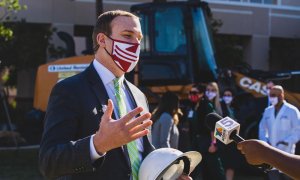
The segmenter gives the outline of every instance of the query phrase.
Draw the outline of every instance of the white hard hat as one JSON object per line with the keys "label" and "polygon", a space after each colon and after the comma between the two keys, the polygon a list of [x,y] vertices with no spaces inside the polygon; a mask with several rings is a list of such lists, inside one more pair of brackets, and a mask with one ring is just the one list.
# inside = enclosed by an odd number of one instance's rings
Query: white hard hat
{"label": "white hard hat", "polygon": [[195,151],[191,151],[184,153],[176,149],[170,148],[161,148],[151,152],[142,162],[139,171],[139,180],[162,180],[160,179],[166,180],[170,180],[177,179],[180,175],[185,174],[187,175],[191,173],[197,165],[203,159],[200,153]]}

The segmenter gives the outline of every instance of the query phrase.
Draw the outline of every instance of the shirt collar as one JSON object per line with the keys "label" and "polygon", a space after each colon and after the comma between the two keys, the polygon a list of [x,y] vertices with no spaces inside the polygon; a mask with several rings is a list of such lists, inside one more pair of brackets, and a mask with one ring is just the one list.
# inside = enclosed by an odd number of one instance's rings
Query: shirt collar
{"label": "shirt collar", "polygon": [[[113,82],[113,81],[116,77],[113,73],[99,62],[95,59],[93,61],[93,65],[95,68],[98,74],[105,85],[107,85],[112,82]],[[123,87],[124,81],[124,76],[123,74],[120,78],[119,76],[121,83],[121,87]]]}

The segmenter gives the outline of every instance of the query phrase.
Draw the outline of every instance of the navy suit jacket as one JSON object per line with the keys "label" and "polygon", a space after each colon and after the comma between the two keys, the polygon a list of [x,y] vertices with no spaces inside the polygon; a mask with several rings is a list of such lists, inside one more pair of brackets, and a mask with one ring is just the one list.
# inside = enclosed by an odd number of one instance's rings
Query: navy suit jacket
{"label": "navy suit jacket", "polygon": [[[131,173],[130,162],[126,146],[124,146],[108,151],[104,157],[99,158],[96,162],[92,163],[90,156],[90,137],[98,130],[100,121],[103,114],[102,106],[107,104],[109,97],[103,84],[92,63],[85,71],[62,81],[56,84],[51,93],[45,118],[45,123],[43,136],[40,147],[39,157],[40,169],[44,176],[49,178],[66,179],[97,179],[126,180],[131,178]],[[130,93],[132,100],[136,106],[141,106],[145,109],[141,114],[149,111],[147,102],[145,96],[139,89],[129,82],[125,81],[125,86]],[[154,149],[150,142],[150,135],[143,137],[144,157]]]}

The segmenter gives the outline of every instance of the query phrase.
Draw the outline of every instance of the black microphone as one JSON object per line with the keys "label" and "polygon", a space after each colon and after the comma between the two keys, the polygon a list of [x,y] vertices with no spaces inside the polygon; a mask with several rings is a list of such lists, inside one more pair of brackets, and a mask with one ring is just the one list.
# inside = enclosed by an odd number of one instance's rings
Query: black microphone
{"label": "black microphone", "polygon": [[224,118],[219,115],[216,113],[211,113],[207,115],[206,114],[205,121],[207,126],[211,131],[215,131],[214,135],[215,135],[216,138],[225,144],[228,144],[232,142],[233,141],[237,143],[238,143],[245,140],[237,134],[239,134],[240,124],[228,117]]}
{"label": "black microphone", "polygon": [[[207,128],[214,132],[214,136],[223,143],[225,144],[229,144],[233,141],[236,143],[238,143],[246,140],[239,135],[240,124],[228,117],[222,118],[224,117],[222,117],[216,113],[210,113],[205,117],[205,121]],[[258,166],[257,167],[261,169],[265,172],[266,172],[274,167],[267,164],[263,164]]]}

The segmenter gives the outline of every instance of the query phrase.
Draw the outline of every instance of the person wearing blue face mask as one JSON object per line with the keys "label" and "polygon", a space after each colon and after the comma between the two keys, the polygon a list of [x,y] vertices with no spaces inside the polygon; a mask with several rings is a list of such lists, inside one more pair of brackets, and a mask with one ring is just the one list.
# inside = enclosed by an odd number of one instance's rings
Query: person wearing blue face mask
{"label": "person wearing blue face mask", "polygon": [[[263,116],[259,125],[259,139],[264,141],[268,143],[272,146],[288,153],[295,154],[295,144],[299,141],[300,137],[300,113],[298,109],[294,106],[288,103],[284,99],[284,91],[282,86],[276,85],[271,88],[269,95],[270,96],[269,100],[272,105],[266,108],[264,112]],[[280,179],[289,179],[285,175],[276,170],[268,172],[269,179],[279,178]]]}

